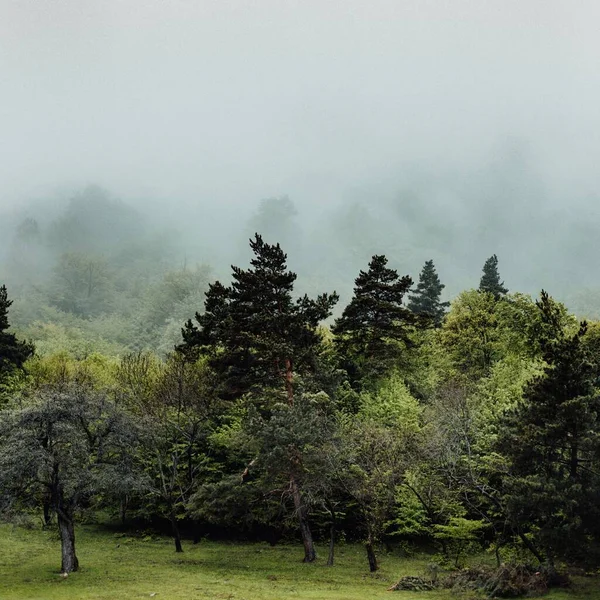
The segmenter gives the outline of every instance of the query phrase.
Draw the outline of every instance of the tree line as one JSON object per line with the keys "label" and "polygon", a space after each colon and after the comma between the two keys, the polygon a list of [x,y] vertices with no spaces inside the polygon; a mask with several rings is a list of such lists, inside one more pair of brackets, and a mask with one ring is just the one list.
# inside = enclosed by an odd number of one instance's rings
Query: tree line
{"label": "tree line", "polygon": [[145,350],[116,358],[94,353],[79,359],[62,352],[35,356],[33,346],[8,332],[10,303],[5,286],[0,291],[0,506],[6,518],[40,513],[46,526],[57,526],[61,537],[63,573],[78,570],[74,524],[81,511],[105,510],[125,524],[132,519],[169,524],[177,553],[183,551],[182,536],[191,531],[241,538],[258,535],[275,542],[282,536],[297,536],[303,543],[305,562],[316,560],[315,539],[329,540],[328,564],[334,563],[336,541],[343,538],[363,541],[370,571],[378,570],[377,550],[382,543],[434,544],[446,560],[459,564],[467,552],[484,549],[502,559],[534,560],[551,571],[565,564],[596,568],[600,560],[600,436],[598,430],[600,363],[600,323],[580,323],[543,290],[538,300],[507,290],[499,275],[496,255],[486,260],[478,290],[465,290],[449,305],[441,300],[443,287],[432,260],[424,264],[417,284],[390,267],[385,256],[376,254],[357,276],[351,300],[332,322],[331,315],[339,298],[333,290],[313,297],[293,295],[297,275],[288,269],[285,251],[256,234],[250,242],[253,257],[248,268],[233,266],[230,283],[212,282],[194,319],[182,323],[181,340],[166,358]]}

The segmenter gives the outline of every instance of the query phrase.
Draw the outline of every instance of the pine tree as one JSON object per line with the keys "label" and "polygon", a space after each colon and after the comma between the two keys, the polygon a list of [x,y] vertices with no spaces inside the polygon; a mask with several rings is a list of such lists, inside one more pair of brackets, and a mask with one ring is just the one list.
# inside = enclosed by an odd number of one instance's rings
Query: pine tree
{"label": "pine tree", "polygon": [[181,352],[207,354],[222,383],[223,398],[236,399],[250,391],[285,386],[289,402],[293,402],[293,375],[311,372],[321,343],[321,337],[317,329],[320,322],[328,317],[338,298],[336,294],[322,294],[313,300],[305,296],[294,300],[292,295],[296,274],[287,270],[287,257],[278,244],[272,245],[265,243],[259,234],[249,243],[255,255],[251,262],[251,268],[246,270],[232,265],[233,281],[229,288],[217,281],[210,285],[206,297],[204,314],[196,314],[196,326],[190,319],[182,330],[183,342],[178,348]]}
{"label": "pine tree", "polygon": [[582,341],[588,325],[582,322],[579,331],[573,335],[566,332],[560,322],[559,307],[543,292],[537,304],[541,314],[544,334],[539,340],[546,366],[544,373],[532,381],[525,393],[524,399],[507,418],[499,439],[499,449],[511,461],[506,487],[506,497],[511,525],[527,545],[531,539],[530,550],[553,566],[554,559],[561,558],[584,564],[597,560],[600,555],[600,476],[597,467],[600,450],[600,397],[595,387],[595,375]]}
{"label": "pine tree", "polygon": [[13,302],[8,299],[6,286],[0,286],[0,384],[12,373],[16,370],[21,369],[26,360],[33,354],[33,346],[27,342],[19,341],[15,335],[7,331],[10,327],[8,319],[8,311]]}
{"label": "pine tree", "polygon": [[436,326],[440,326],[445,313],[445,308],[449,306],[449,302],[440,302],[441,291],[446,287],[441,283],[432,260],[426,261],[420,274],[418,283],[415,291],[410,295],[409,300],[408,307],[413,313],[429,317],[433,321]]}
{"label": "pine tree", "polygon": [[361,271],[355,281],[354,296],[332,328],[340,354],[346,362],[346,366],[352,378],[357,381],[363,378],[369,379],[382,375],[396,363],[403,349],[409,342],[409,334],[416,321],[415,315],[402,305],[403,298],[413,284],[409,276],[400,277],[396,271],[387,267],[387,258],[383,255],[374,255],[371,260],[368,271]]}
{"label": "pine tree", "polygon": [[[289,409],[294,408],[294,375],[312,373],[321,347],[321,336],[317,329],[320,322],[329,316],[337,298],[336,294],[323,294],[312,300],[305,296],[294,301],[292,295],[296,274],[287,270],[286,255],[279,245],[266,244],[258,233],[249,243],[255,255],[251,262],[251,268],[246,270],[233,266],[233,282],[229,288],[217,282],[211,286],[206,296],[204,315],[196,314],[197,326],[189,320],[182,332],[184,341],[178,350],[192,356],[198,353],[206,353],[222,384],[222,397],[234,400],[248,393],[259,396],[262,402],[274,391],[285,390]],[[308,508],[302,490],[302,479],[304,471],[299,439],[292,433],[291,437],[297,442],[288,442],[278,450],[289,458],[284,472],[289,482],[288,491],[293,503],[305,549],[305,562],[311,562],[317,558],[308,521]]]}
{"label": "pine tree", "polygon": [[504,286],[504,282],[500,280],[500,276],[498,270],[498,260],[495,254],[486,260],[483,269],[483,274],[480,281],[479,291],[491,293],[495,299],[498,299],[509,291]]}

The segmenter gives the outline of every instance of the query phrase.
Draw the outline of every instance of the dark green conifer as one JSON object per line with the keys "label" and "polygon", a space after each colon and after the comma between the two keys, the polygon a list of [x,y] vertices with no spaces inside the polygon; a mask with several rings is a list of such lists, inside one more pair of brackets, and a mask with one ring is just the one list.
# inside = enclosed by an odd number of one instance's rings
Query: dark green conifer
{"label": "dark green conifer", "polygon": [[387,258],[383,255],[374,255],[371,260],[368,271],[361,271],[355,281],[354,296],[332,328],[339,352],[345,362],[351,376],[355,380],[376,377],[384,373],[396,363],[404,347],[409,341],[409,334],[416,321],[415,315],[401,304],[412,283],[410,276],[400,277],[396,270],[387,267]]}
{"label": "dark green conifer", "polygon": [[232,266],[233,282],[229,288],[218,282],[211,284],[205,298],[205,313],[196,315],[197,326],[190,319],[182,331],[184,343],[178,348],[185,353],[208,353],[212,365],[220,377],[223,396],[232,399],[254,389],[275,388],[284,383],[290,402],[293,397],[292,382],[294,373],[303,373],[311,371],[321,339],[317,328],[320,322],[329,316],[337,298],[336,294],[322,294],[313,300],[305,296],[294,300],[292,295],[296,274],[287,270],[287,257],[278,244],[272,245],[265,243],[259,234],[249,243],[255,255],[248,270]]}
{"label": "dark green conifer", "polygon": [[432,260],[425,261],[425,263],[419,277],[419,281],[415,290],[409,297],[408,308],[414,313],[430,318],[436,326],[440,326],[445,313],[445,308],[449,307],[449,302],[440,302],[441,293],[445,286],[441,283]]}
{"label": "dark green conifer", "polygon": [[499,439],[499,449],[510,461],[506,490],[506,501],[512,526],[525,542],[531,539],[530,549],[553,567],[555,558],[567,559],[572,563],[588,564],[597,561],[600,554],[600,474],[597,469],[600,452],[600,397],[595,387],[595,375],[582,340],[588,327],[584,321],[576,334],[569,334],[561,324],[558,305],[543,291],[538,303],[544,332],[538,339],[546,365],[543,374],[532,381],[526,390],[523,400],[507,418]]}
{"label": "dark green conifer", "polygon": [[[264,403],[272,391],[285,390],[289,409],[294,408],[294,375],[313,372],[322,341],[317,327],[321,321],[329,316],[337,298],[336,294],[323,294],[312,300],[305,296],[294,301],[292,295],[296,274],[287,270],[286,255],[278,244],[272,245],[265,243],[257,233],[250,244],[255,256],[251,261],[251,268],[246,270],[233,266],[233,283],[228,288],[218,282],[211,286],[206,297],[204,315],[196,314],[197,326],[189,320],[182,332],[184,341],[178,349],[186,354],[206,353],[222,385],[221,393],[224,398],[235,399],[252,392]],[[289,483],[288,489],[293,502],[304,545],[306,562],[315,561],[316,554],[308,521],[308,507],[301,488],[303,471],[299,437],[292,432],[288,441],[277,452],[287,454],[285,474]]]}
{"label": "dark green conifer", "polygon": [[34,349],[31,344],[18,340],[14,333],[8,333],[9,326],[8,315],[8,311],[13,302],[8,299],[6,286],[0,286],[0,384],[10,374],[17,370],[22,368],[24,363],[33,353]]}
{"label": "dark green conifer", "polygon": [[486,260],[483,269],[483,274],[480,281],[479,290],[481,292],[487,292],[492,294],[497,300],[508,292],[508,290],[500,280],[500,276],[498,270],[498,260],[495,254]]}

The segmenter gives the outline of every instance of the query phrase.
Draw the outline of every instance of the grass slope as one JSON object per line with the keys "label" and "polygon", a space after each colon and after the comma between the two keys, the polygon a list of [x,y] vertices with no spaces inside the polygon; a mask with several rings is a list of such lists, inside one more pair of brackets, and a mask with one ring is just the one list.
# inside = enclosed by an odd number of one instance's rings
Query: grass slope
{"label": "grass slope", "polygon": [[[80,527],[77,532],[77,544],[81,570],[64,580],[59,576],[60,546],[55,534],[1,525],[0,530],[0,599],[54,600],[101,600],[154,598],[158,600],[200,599],[255,600],[309,599],[330,600],[364,600],[382,598],[398,600],[446,600],[457,597],[445,592],[429,592],[420,594],[409,592],[386,592],[387,587],[404,575],[421,574],[428,559],[406,559],[388,556],[381,557],[381,570],[374,576],[368,575],[363,548],[346,544],[339,547],[334,568],[326,567],[324,557],[311,566],[300,563],[302,555],[301,547],[284,545],[273,547],[263,544],[232,544],[205,542],[196,545],[186,544],[184,554],[175,554],[171,540],[163,538],[138,538],[120,537],[89,527]],[[581,581],[575,590],[554,592],[548,598],[555,600],[591,600],[600,598],[596,580]]]}

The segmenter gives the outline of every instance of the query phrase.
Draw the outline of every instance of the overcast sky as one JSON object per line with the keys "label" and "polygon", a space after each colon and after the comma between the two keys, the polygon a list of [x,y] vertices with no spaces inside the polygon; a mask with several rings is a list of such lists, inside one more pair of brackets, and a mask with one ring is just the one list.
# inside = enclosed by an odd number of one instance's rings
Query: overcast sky
{"label": "overcast sky", "polygon": [[185,202],[246,203],[285,193],[314,202],[337,197],[353,186],[392,178],[409,163],[433,168],[476,166],[513,141],[525,145],[549,183],[574,181],[591,190],[596,186],[600,139],[600,3],[596,0],[291,0],[0,0],[0,206],[21,201],[28,195],[63,186],[99,183],[124,196],[151,195]]}

